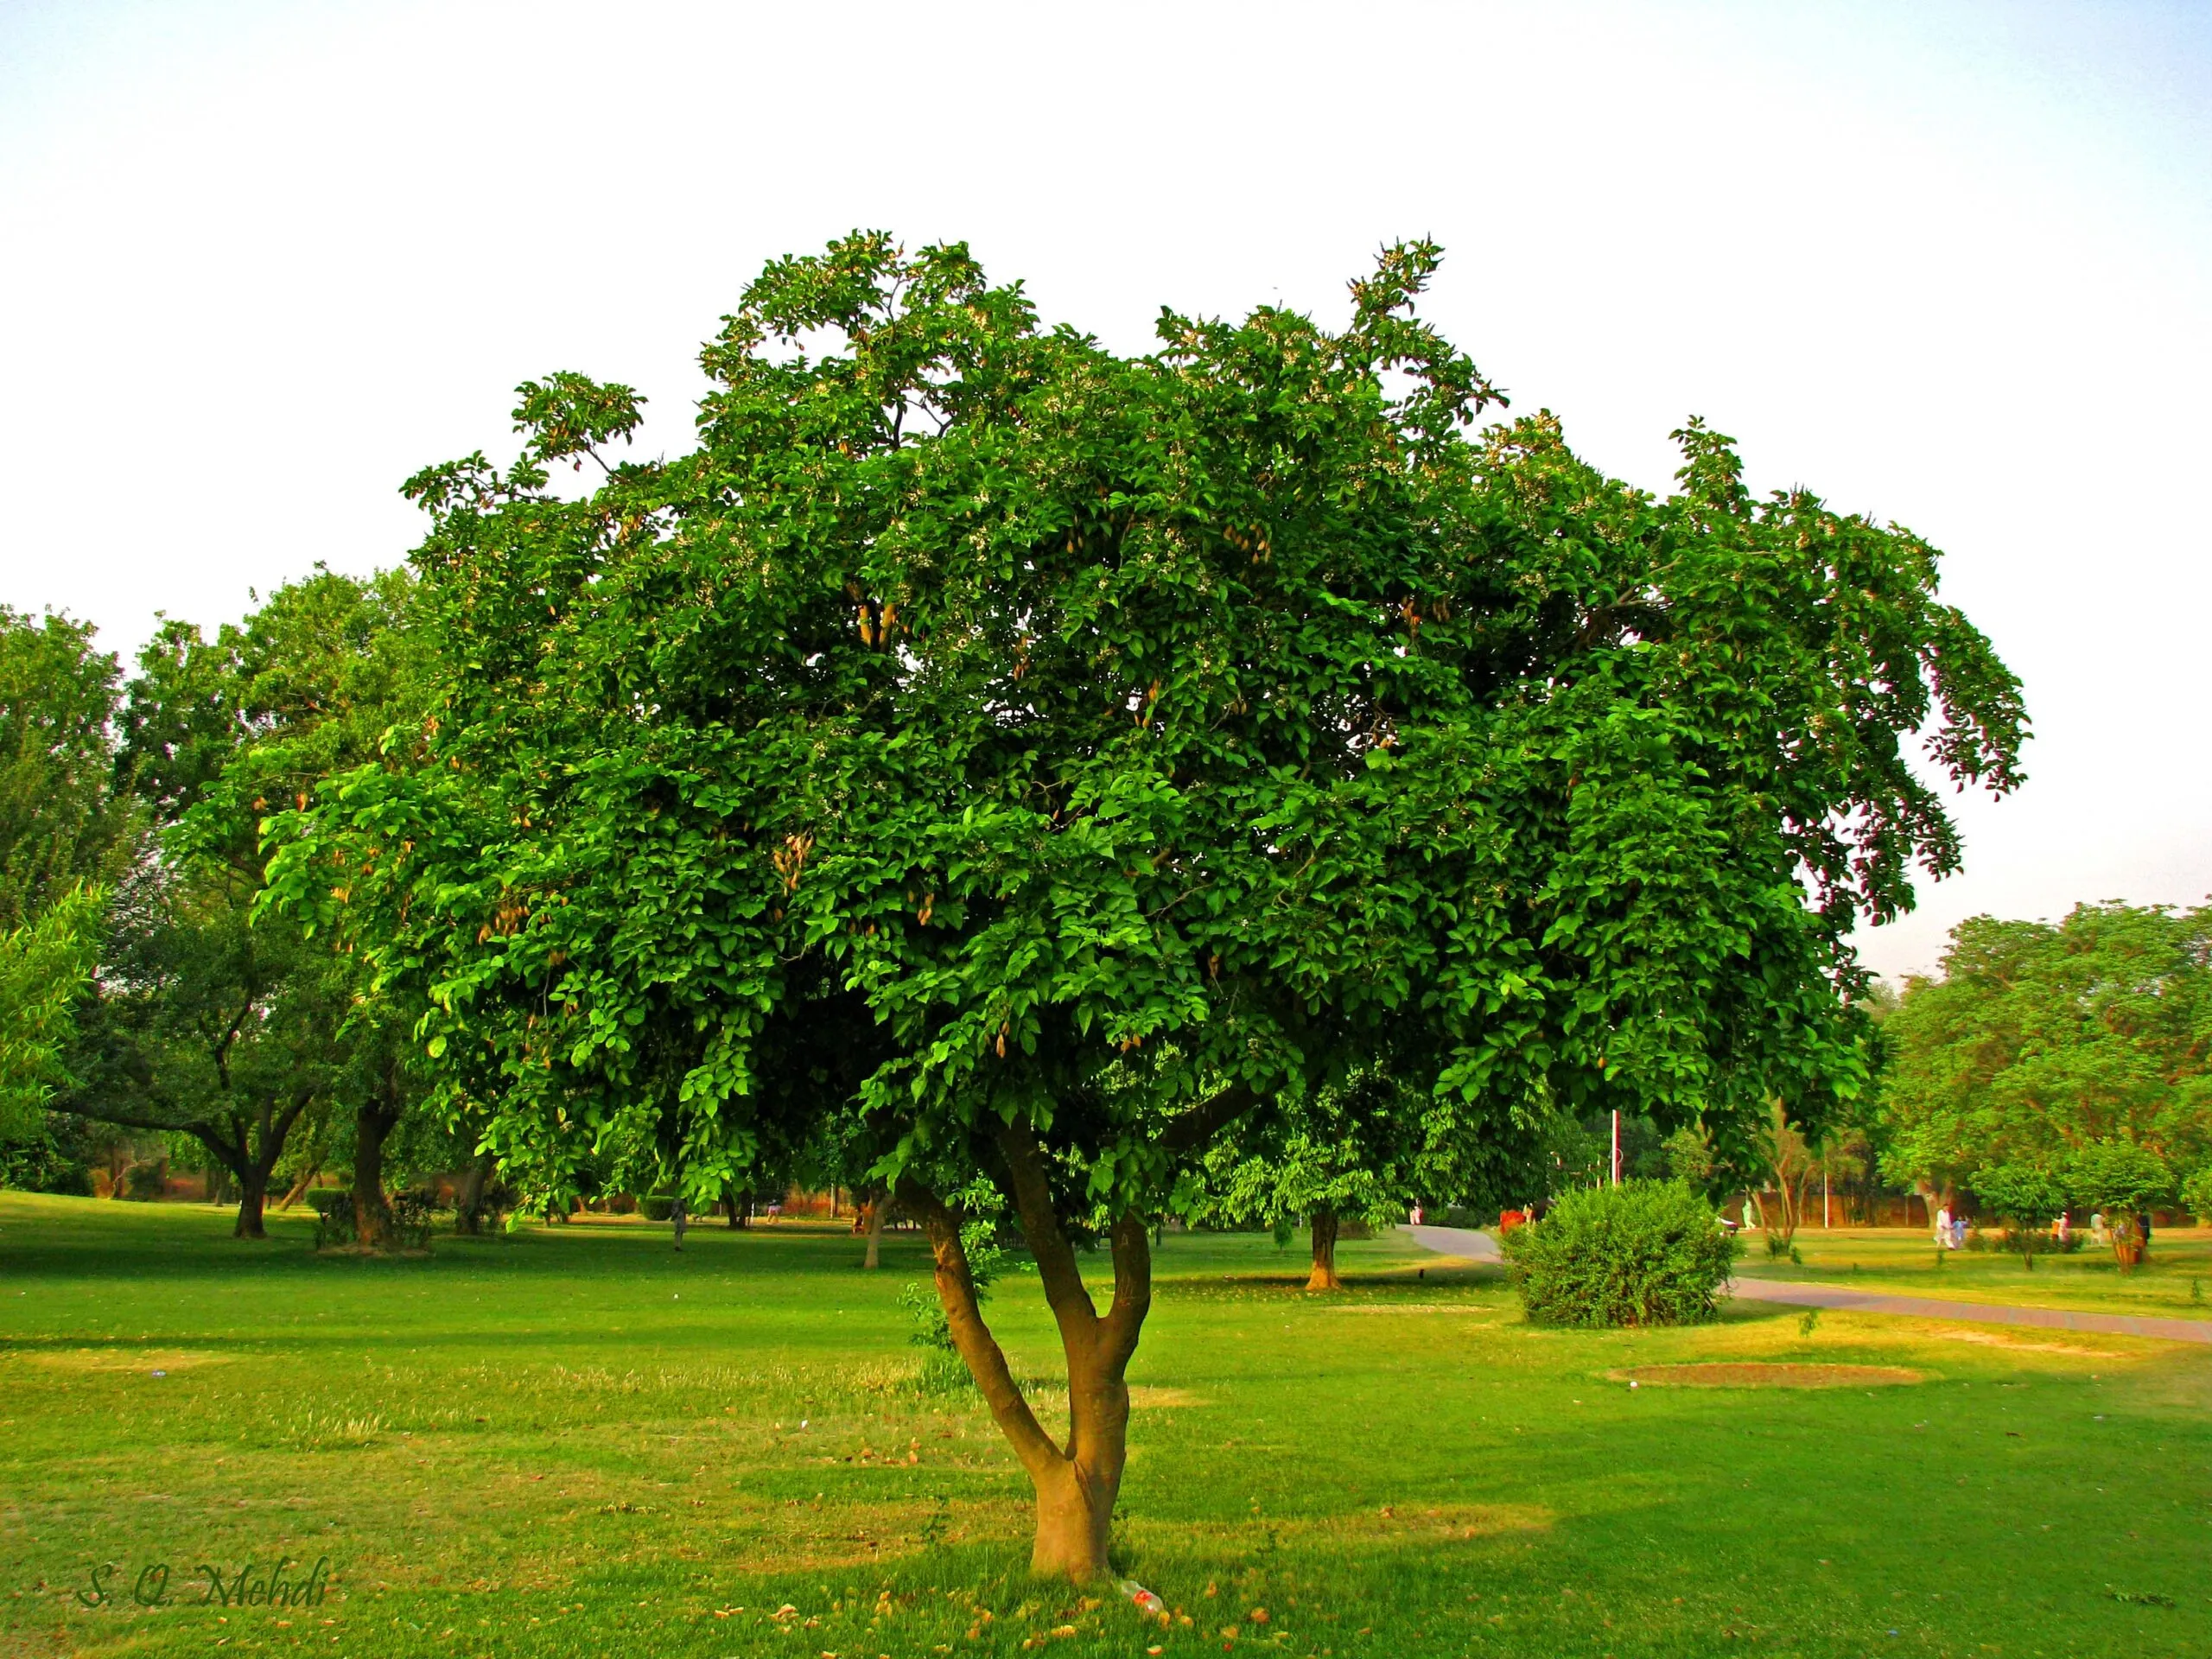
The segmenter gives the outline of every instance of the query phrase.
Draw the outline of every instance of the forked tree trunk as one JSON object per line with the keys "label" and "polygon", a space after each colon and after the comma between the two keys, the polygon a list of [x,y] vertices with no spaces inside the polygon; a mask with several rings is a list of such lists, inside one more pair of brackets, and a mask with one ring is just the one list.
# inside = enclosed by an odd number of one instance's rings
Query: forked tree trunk
{"label": "forked tree trunk", "polygon": [[269,1172],[265,1165],[250,1165],[239,1175],[240,1201],[233,1236],[243,1239],[259,1240],[266,1237],[264,1219]]}
{"label": "forked tree trunk", "polygon": [[728,1225],[733,1230],[746,1227],[748,1199],[734,1188],[726,1191],[725,1205],[728,1215]]}
{"label": "forked tree trunk", "polygon": [[2126,1213],[2108,1220],[2107,1224],[2118,1266],[2122,1274],[2132,1274],[2142,1259],[2146,1249],[2139,1222],[2133,1213]]}
{"label": "forked tree trunk", "polygon": [[1032,1573],[1084,1584],[1110,1575],[1109,1530],[1126,1461],[1129,1397],[1124,1375],[1150,1304],[1149,1240],[1143,1217],[1131,1211],[1116,1220],[1111,1236],[1116,1287],[1112,1304],[1102,1318],[1085,1289],[1073,1250],[1052,1208],[1043,1157],[1027,1126],[1017,1124],[999,1136],[1012,1176],[1017,1217],[1038,1263],[1040,1279],[1060,1333],[1069,1384],[1071,1425],[1065,1445],[1055,1442],[1038,1422],[980,1313],[957,1217],[926,1191],[902,1183],[897,1194],[903,1209],[921,1221],[933,1249],[936,1285],[953,1339],[998,1424],[1032,1479],[1037,1507]]}
{"label": "forked tree trunk", "polygon": [[233,1122],[233,1133],[226,1145],[203,1125],[191,1131],[230,1166],[240,1185],[240,1205],[233,1236],[257,1240],[266,1237],[264,1219],[268,1185],[273,1169],[281,1160],[289,1134],[314,1097],[312,1092],[302,1092],[280,1111],[272,1100],[261,1103],[253,1134],[245,1124]]}
{"label": "forked tree trunk", "polygon": [[1332,1208],[1324,1206],[1314,1211],[1311,1218],[1312,1266],[1306,1288],[1311,1291],[1341,1289],[1343,1284],[1336,1266],[1335,1255],[1339,1230],[1339,1218]]}

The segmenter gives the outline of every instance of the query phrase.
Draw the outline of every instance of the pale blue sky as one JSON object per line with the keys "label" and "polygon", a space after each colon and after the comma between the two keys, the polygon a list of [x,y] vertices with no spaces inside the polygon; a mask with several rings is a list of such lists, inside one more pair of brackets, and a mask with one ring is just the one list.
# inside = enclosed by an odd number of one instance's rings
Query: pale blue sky
{"label": "pale blue sky", "polygon": [[1647,486],[1668,482],[1667,432],[1694,411],[1738,437],[1759,486],[1809,483],[1838,505],[1906,522],[1948,550],[1948,586],[2025,678],[2038,734],[2018,798],[1965,807],[1969,869],[1864,948],[1885,972],[1928,968],[1963,914],[2056,915],[2079,898],[2196,901],[2212,890],[2212,740],[2206,736],[2212,358],[2212,5],[1898,4],[898,5],[0,3],[0,601],[88,615],[127,649],[160,610],[213,622],[319,557],[353,570],[401,559],[417,532],[395,486],[423,462],[505,443],[512,385],[558,366],[632,382],[653,397],[649,448],[685,442],[696,346],[761,261],[859,225],[969,240],[995,274],[1026,277],[1046,315],[1141,347],[1159,304],[1220,312],[1278,299],[1330,314],[1380,241],[1429,233],[1448,246],[1433,311],[1522,407],[1551,406],[1592,460]]}

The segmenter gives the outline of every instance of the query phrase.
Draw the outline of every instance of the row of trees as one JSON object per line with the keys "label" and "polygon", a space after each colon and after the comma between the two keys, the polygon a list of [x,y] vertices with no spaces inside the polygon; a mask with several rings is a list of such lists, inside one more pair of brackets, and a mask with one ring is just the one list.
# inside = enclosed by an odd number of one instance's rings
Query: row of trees
{"label": "row of trees", "polygon": [[2131,1266],[2140,1248],[2139,1217],[2170,1203],[2212,1214],[2212,909],[2085,904],[2057,924],[1974,918],[1955,929],[1940,976],[1912,982],[1880,1029],[1886,1058],[1880,1095],[1881,1166],[1892,1179],[1917,1185],[1936,1205],[1970,1192],[1999,1215],[2026,1224],[2071,1208],[2111,1214],[2121,1260]]}
{"label": "row of trees", "polygon": [[276,806],[302,806],[321,780],[373,760],[385,731],[418,700],[425,682],[406,616],[414,583],[404,572],[362,582],[320,570],[210,637],[186,623],[166,622],[128,676],[82,623],[0,612],[8,765],[0,798],[0,906],[14,926],[0,951],[10,1034],[6,1065],[14,1166],[53,1162],[57,1146],[139,1136],[158,1147],[188,1141],[239,1195],[238,1234],[258,1238],[271,1179],[289,1152],[307,1177],[335,1151],[353,1167],[359,1236],[372,1244],[390,1242],[382,1150],[422,1090],[407,1014],[378,992],[365,963],[256,910],[264,889],[260,823]]}
{"label": "row of trees", "polygon": [[[240,759],[203,778],[189,721],[124,719],[131,788],[163,826],[159,880],[205,881],[210,940],[301,987],[298,1002],[191,1028],[276,1046],[264,1066],[191,1059],[195,1099],[251,1099],[238,1132],[195,1116],[249,1166],[309,1082],[369,1105],[408,1095],[549,1205],[591,1179],[676,1184],[694,1211],[800,1153],[834,1158],[926,1229],[949,1335],[1036,1487],[1039,1572],[1099,1575],[1126,1452],[1127,1368],[1149,1309],[1151,1231],[1169,1213],[1334,1218],[1438,1194],[1516,1196],[1563,1124],[1616,1109],[1738,1154],[1771,1115],[1810,1126],[1866,1092],[1870,1051],[1850,928],[1909,904],[1913,874],[1956,867],[1953,826],[1904,747],[1918,733],[1944,780],[2011,788],[2024,726],[2015,683],[1966,620],[1936,597],[1936,555],[1915,537],[1794,492],[1754,499],[1726,437],[1687,425],[1679,493],[1662,499],[1607,478],[1574,455],[1548,412],[1478,429],[1503,397],[1417,313],[1436,250],[1389,249],[1337,332],[1274,308],[1232,323],[1162,315],[1158,350],[1131,358],[1037,321],[1020,287],[992,286],[967,251],[860,235],[766,269],[701,357],[711,383],[688,452],[634,459],[635,394],[569,374],[521,387],[515,463],[469,455],[410,480],[431,525],[408,576],[348,590],[382,607],[347,658],[387,701],[275,687],[203,709]],[[1071,1422],[1048,1433],[982,1317],[970,1249],[1001,1230],[1025,1243],[1062,1338]],[[99,1028],[132,1051],[135,988],[162,982],[158,955],[103,958]],[[158,649],[149,684],[186,683],[202,649],[244,688],[250,641]]]}

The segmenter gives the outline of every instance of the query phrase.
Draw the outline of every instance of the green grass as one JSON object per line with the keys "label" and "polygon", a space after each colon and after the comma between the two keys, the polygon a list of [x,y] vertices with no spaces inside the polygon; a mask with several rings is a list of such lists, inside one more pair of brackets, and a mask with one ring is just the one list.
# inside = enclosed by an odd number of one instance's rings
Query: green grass
{"label": "green grass", "polygon": [[1801,1230],[1796,1240],[1803,1264],[1768,1258],[1759,1235],[1751,1235],[1738,1269],[1757,1277],[1838,1285],[1872,1292],[2088,1312],[2212,1319],[2212,1229],[2161,1229],[2156,1232],[2150,1254],[2133,1274],[2122,1274],[2110,1249],[2087,1243],[2074,1255],[2038,1255],[2032,1269],[2002,1249],[1999,1234],[1990,1234],[1987,1249],[1937,1252],[1928,1234],[1918,1230]]}
{"label": "green grass", "polygon": [[[545,1228],[503,1242],[443,1241],[428,1261],[314,1256],[301,1221],[279,1217],[265,1245],[232,1243],[219,1211],[0,1196],[0,1650],[26,1653],[741,1656],[1223,1653],[1364,1655],[2202,1655],[2212,1644],[2212,1352],[2175,1344],[1828,1313],[1808,1333],[1796,1308],[1743,1306],[1707,1328],[1637,1334],[1532,1330],[1495,1277],[1442,1268],[1395,1240],[1344,1246],[1354,1288],[1335,1298],[1301,1292],[1299,1259],[1262,1237],[1169,1237],[1142,1351],[1121,1543],[1129,1570],[1192,1622],[1148,1628],[1128,1605],[1027,1581],[1026,1492],[1012,1459],[970,1399],[918,1395],[896,1292],[922,1268],[915,1241],[891,1239],[883,1272],[861,1273],[856,1241],[824,1231],[695,1229],[681,1257],[653,1226]],[[1911,1368],[1917,1384],[1817,1390],[1624,1387],[1622,1367],[1775,1359]],[[278,1559],[334,1563],[330,1599],[315,1610],[198,1605],[200,1570]],[[1048,1373],[1055,1351],[1033,1280],[1005,1280],[991,1310],[1020,1370]],[[134,1608],[128,1588],[148,1562],[170,1564],[169,1606]],[[118,1602],[86,1609],[75,1594],[106,1561]]]}

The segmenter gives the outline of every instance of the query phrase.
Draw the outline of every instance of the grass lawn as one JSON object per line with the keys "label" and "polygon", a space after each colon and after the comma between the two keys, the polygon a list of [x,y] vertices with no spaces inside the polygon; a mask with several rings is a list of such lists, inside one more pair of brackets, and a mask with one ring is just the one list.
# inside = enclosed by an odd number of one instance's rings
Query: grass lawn
{"label": "grass lawn", "polygon": [[1803,1265],[1768,1259],[1759,1236],[1751,1234],[1738,1270],[1760,1278],[1832,1284],[1872,1292],[2093,1312],[2212,1319],[2212,1229],[2158,1229],[2149,1254],[2133,1274],[2122,1274],[2110,1249],[2087,1243],[2075,1255],[2039,1255],[2030,1270],[2018,1255],[2005,1254],[1994,1232],[1988,1249],[1937,1252],[1928,1233],[1917,1229],[1802,1229],[1796,1240]]}
{"label": "grass lawn", "polygon": [[[234,1243],[217,1211],[0,1195],[0,1652],[166,1654],[821,1656],[965,1654],[1699,1655],[2191,1655],[2212,1649],[2212,1355],[2196,1346],[1827,1313],[1808,1332],[1798,1309],[1746,1305],[1711,1327],[1641,1334],[1541,1332],[1523,1325],[1503,1282],[1386,1241],[1344,1246],[1348,1294],[1306,1294],[1299,1257],[1261,1236],[1170,1236],[1143,1349],[1121,1538],[1128,1568],[1189,1621],[1147,1626],[1127,1603],[1027,1581],[1026,1486],[972,1396],[918,1396],[897,1291],[922,1270],[918,1241],[890,1240],[883,1272],[860,1272],[856,1240],[819,1230],[695,1231],[679,1256],[663,1227],[575,1225],[483,1243],[444,1239],[427,1261],[315,1257],[301,1219],[277,1216],[266,1244]],[[1903,1369],[1919,1381],[1809,1389],[1625,1385],[1625,1369],[1780,1362]],[[236,1573],[329,1560],[329,1596],[315,1608],[203,1605],[203,1565]],[[1046,1372],[1057,1356],[1034,1281],[1012,1275],[991,1306],[1018,1370]],[[168,1563],[167,1605],[136,1607],[130,1589],[150,1563]],[[108,1603],[80,1605],[102,1562]]]}

